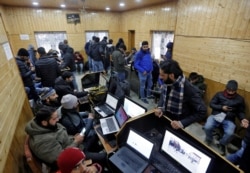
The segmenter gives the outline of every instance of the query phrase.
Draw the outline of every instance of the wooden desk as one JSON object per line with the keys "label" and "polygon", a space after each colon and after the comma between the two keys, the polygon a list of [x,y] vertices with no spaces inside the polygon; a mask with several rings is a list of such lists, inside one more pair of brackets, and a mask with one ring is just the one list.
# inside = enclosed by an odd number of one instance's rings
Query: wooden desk
{"label": "wooden desk", "polygon": [[96,125],[94,128],[98,136],[100,141],[102,144],[104,148],[107,153],[108,154],[113,152],[117,150],[117,146],[113,147],[110,146],[108,142],[104,140],[104,138],[100,135],[96,129],[100,127],[100,125]]}

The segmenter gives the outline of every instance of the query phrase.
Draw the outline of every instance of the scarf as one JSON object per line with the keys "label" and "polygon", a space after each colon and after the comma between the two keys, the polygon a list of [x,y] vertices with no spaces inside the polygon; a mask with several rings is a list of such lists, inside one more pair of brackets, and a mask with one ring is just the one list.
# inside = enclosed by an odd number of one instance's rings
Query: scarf
{"label": "scarf", "polygon": [[175,81],[171,87],[171,90],[168,97],[168,101],[166,104],[167,92],[168,88],[166,84],[163,85],[163,89],[164,101],[163,100],[164,110],[166,105],[166,110],[171,113],[174,114],[178,115],[182,114],[182,105],[184,94],[184,87],[185,77],[183,76],[179,76],[176,81]]}

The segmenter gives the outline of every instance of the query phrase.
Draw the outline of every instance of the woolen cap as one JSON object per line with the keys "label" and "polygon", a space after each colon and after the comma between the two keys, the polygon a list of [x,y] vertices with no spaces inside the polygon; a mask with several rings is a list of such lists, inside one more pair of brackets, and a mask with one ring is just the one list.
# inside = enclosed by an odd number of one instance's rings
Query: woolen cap
{"label": "woolen cap", "polygon": [[85,155],[79,148],[73,147],[69,147],[71,148],[66,148],[65,150],[61,152],[57,160],[57,164],[61,173],[70,173],[74,168],[80,161],[85,159]]}
{"label": "woolen cap", "polygon": [[71,94],[66,94],[68,95],[64,95],[61,100],[61,104],[63,108],[68,109],[72,109],[78,105],[78,101],[77,97]]}
{"label": "woolen cap", "polygon": [[238,89],[238,85],[237,81],[233,80],[229,80],[226,86],[226,90],[227,89],[235,91]]}
{"label": "woolen cap", "polygon": [[39,93],[39,98],[40,96],[41,100],[45,100],[50,96],[56,93],[56,91],[52,88],[47,87],[43,87],[41,90],[40,95]]}

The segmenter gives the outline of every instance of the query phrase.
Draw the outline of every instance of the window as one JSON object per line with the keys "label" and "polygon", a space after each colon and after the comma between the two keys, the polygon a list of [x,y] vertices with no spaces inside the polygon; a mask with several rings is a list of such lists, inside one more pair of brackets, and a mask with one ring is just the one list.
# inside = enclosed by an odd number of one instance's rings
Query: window
{"label": "window", "polygon": [[156,59],[160,59],[162,55],[165,55],[167,50],[166,46],[168,42],[173,42],[174,38],[174,33],[169,31],[154,31],[152,37],[153,37],[152,40],[152,54],[155,58]]}
{"label": "window", "polygon": [[108,31],[87,31],[86,33],[85,31],[86,42],[89,42],[87,41],[92,40],[92,36],[95,36],[100,38],[100,42],[102,40],[104,36],[107,36],[108,38]]}
{"label": "window", "polygon": [[61,41],[62,43],[64,39],[67,39],[66,32],[35,32],[35,37],[37,44],[38,47],[44,47],[47,53],[50,49],[57,50],[59,52],[60,52],[58,46]]}

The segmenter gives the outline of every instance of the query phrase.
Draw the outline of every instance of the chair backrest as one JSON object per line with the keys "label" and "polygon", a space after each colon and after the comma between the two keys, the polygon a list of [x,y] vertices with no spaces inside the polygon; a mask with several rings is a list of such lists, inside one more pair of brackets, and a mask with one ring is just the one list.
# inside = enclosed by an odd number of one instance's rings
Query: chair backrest
{"label": "chair backrest", "polygon": [[33,155],[29,146],[29,135],[27,135],[25,140],[24,147],[24,152],[26,160],[30,168],[33,173],[40,173],[44,172],[42,170],[42,163],[38,161],[34,156],[33,158]]}

